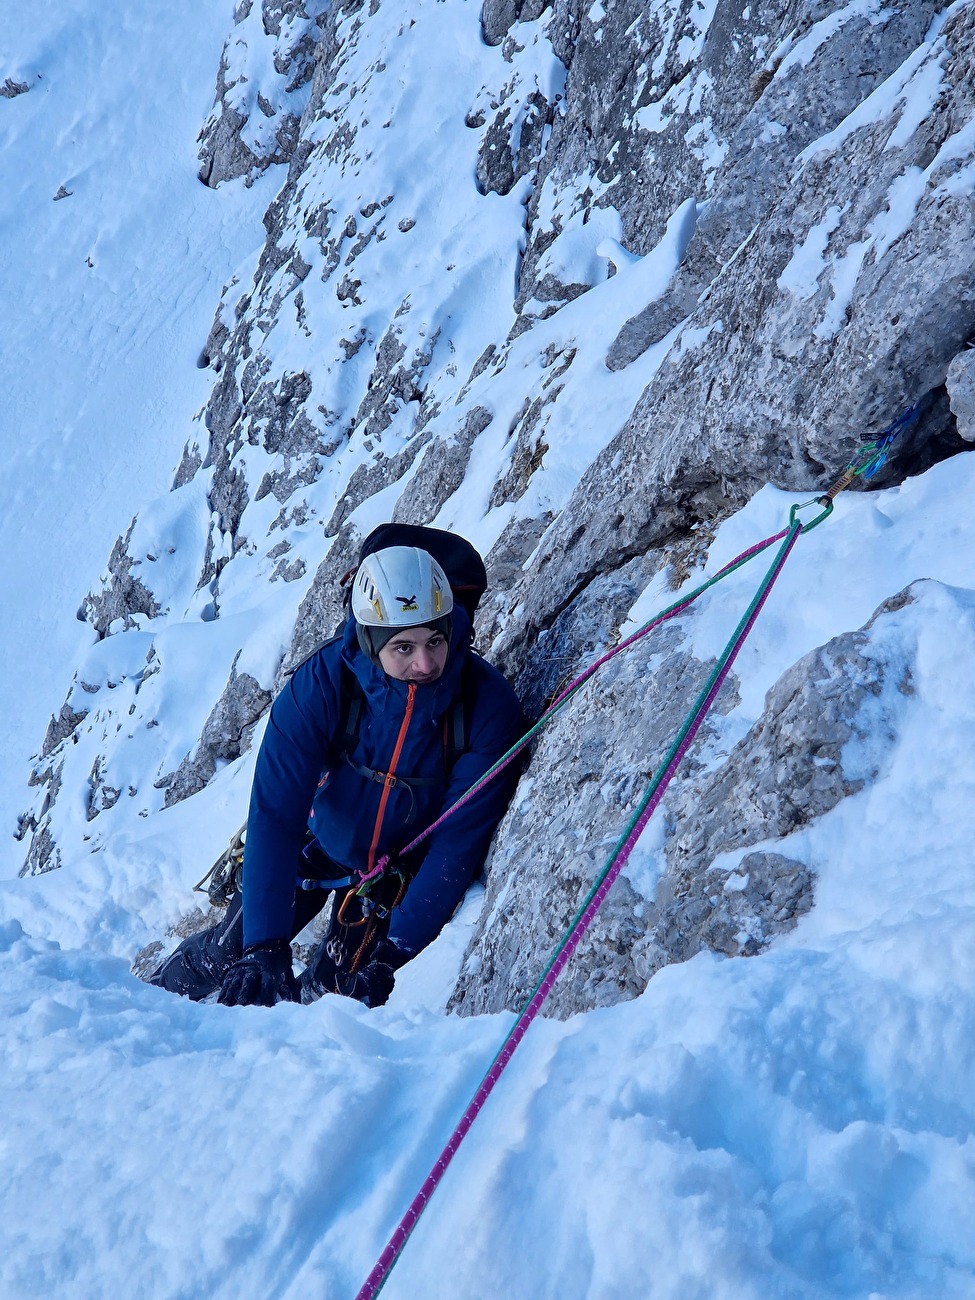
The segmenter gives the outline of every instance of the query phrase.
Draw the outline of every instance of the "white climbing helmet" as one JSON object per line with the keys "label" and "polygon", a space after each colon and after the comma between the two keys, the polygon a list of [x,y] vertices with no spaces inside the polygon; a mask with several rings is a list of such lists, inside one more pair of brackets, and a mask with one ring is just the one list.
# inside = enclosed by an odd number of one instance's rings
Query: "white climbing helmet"
{"label": "white climbing helmet", "polygon": [[364,557],[358,569],[352,586],[352,612],[357,623],[366,627],[381,628],[415,627],[428,625],[450,613],[453,607],[453,597],[448,580],[441,566],[423,549],[394,545]]}

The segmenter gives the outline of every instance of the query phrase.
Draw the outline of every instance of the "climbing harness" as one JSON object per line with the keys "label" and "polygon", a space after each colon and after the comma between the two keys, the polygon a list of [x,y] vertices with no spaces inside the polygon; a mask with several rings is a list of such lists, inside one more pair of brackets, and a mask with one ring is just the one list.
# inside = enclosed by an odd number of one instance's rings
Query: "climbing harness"
{"label": "climbing harness", "polygon": [[[354,1300],[371,1300],[379,1294],[425,1208],[464,1139],[626,863],[720,691],[798,539],[830,516],[836,496],[858,478],[870,479],[880,470],[897,435],[918,417],[923,405],[915,403],[876,439],[863,446],[832,485],[822,495],[791,506],[788,527],[739,554],[711,578],[654,617],[617,646],[606,652],[566,687],[543,716],[475,785],[402,851],[409,853],[510,763],[600,667],[667,620],[688,608],[703,592],[776,543],[780,544],[752,599],[745,610],[602,869],[551,956],[539,980],[442,1151]],[[385,870],[386,860],[381,858],[359,887],[360,896],[368,891]],[[800,517],[808,508],[819,506],[819,512],[805,521]]]}

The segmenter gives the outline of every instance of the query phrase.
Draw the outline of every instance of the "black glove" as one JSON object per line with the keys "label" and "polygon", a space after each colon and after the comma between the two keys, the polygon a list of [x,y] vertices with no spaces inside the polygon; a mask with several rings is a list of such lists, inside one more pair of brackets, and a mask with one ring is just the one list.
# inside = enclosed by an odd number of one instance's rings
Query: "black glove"
{"label": "black glove", "polygon": [[288,940],[278,939],[250,946],[226,974],[218,999],[218,1003],[229,1006],[260,1005],[271,1006],[280,1001],[299,1002],[299,991],[292,967],[292,950]]}
{"label": "black glove", "polygon": [[336,982],[338,991],[347,996],[355,998],[371,1008],[385,1005],[394,987],[396,969],[409,960],[409,956],[387,937],[377,943],[367,962],[360,971],[353,975],[345,975],[339,972]]}

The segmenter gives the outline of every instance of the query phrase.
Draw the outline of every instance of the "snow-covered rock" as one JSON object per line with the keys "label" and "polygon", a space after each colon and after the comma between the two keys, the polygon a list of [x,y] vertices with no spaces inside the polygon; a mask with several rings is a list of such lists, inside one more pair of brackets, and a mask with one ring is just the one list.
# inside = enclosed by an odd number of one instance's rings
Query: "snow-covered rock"
{"label": "snow-covered rock", "polygon": [[242,176],[248,184],[269,165],[289,162],[297,145],[299,125],[313,71],[321,18],[328,0],[240,0],[234,15],[235,26],[228,37],[219,65],[214,107],[200,134],[200,179],[209,187]]}
{"label": "snow-covered rock", "polygon": [[341,614],[339,583],[364,532],[389,517],[454,527],[486,552],[493,584],[478,627],[480,642],[518,682],[534,715],[579,668],[788,521],[791,505],[821,491],[859,445],[926,393],[921,419],[899,435],[882,476],[839,497],[831,518],[798,540],[721,697],[541,1020],[530,1030],[396,1265],[388,1295],[485,1297],[969,1300],[975,1290],[975,957],[970,768],[975,642],[971,442],[973,123],[972,1],[782,0],[763,5],[710,0],[427,0],[238,5],[204,139],[202,187],[193,144],[225,35],[210,7],[65,4],[5,12],[0,271],[10,323],[3,350],[5,642],[27,647],[6,671],[5,751],[28,749],[15,707],[73,655],[40,749],[0,903],[3,1151],[0,1294],[105,1297],[353,1296],[503,1041],[510,1017],[610,853],[689,703],[753,596],[768,551],[600,670],[540,734],[480,886],[438,940],[399,973],[389,1006],[373,1011],[338,997],[272,1011],[191,1004],[139,982],[166,948],[215,917],[191,890],[243,821],[262,716],[277,685]]}
{"label": "snow-covered rock", "polygon": [[[100,639],[80,669],[34,769],[40,797],[21,822],[32,873],[104,845],[132,813],[148,819],[201,791],[246,751],[269,700],[291,669],[342,617],[340,582],[364,533],[388,517],[456,527],[484,550],[493,579],[478,634],[537,714],[556,687],[613,638],[643,589],[697,570],[717,526],[768,481],[805,493],[825,486],[859,445],[925,394],[919,421],[900,437],[879,484],[894,484],[966,446],[960,371],[975,317],[973,5],[843,3],[760,7],[663,0],[654,4],[441,4],[351,0],[343,6],[240,4],[221,64],[216,108],[204,132],[208,184],[287,162],[280,192],[265,213],[263,247],[227,284],[200,361],[214,376],[209,403],[185,443],[170,497],[141,510],[81,611]],[[692,764],[670,796],[663,891],[622,884],[589,948],[595,983],[566,982],[560,1012],[634,995],[664,960],[682,960],[700,944],[751,953],[805,912],[815,880],[810,864],[779,848],[803,790],[802,758],[814,743],[838,751],[857,718],[863,681],[814,724],[838,650],[813,643],[782,665],[773,712],[802,707],[788,745],[771,715],[708,777]],[[648,685],[633,697],[630,659],[594,685],[584,730],[560,717],[538,748],[490,865],[489,899],[457,998],[467,1006],[514,1006],[526,986],[525,952],[553,934],[648,767],[647,729],[658,752],[708,665],[675,629],[655,651]],[[749,888],[724,890],[711,917],[708,873],[729,814],[689,812],[683,791],[707,789],[716,807],[745,777],[746,755],[781,774],[767,823],[743,824],[725,847],[750,854]],[[852,788],[837,758],[816,775],[803,817],[815,820]],[[561,864],[568,892],[549,917],[540,909],[548,862]],[[529,843],[541,851],[529,905],[514,888]],[[597,779],[609,752],[621,755],[616,779]],[[870,612],[832,635],[855,637]]]}

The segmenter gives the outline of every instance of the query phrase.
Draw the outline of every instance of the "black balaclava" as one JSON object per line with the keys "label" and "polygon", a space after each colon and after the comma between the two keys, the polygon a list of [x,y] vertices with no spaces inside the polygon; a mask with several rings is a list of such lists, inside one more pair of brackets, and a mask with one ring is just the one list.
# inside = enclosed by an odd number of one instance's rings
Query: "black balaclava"
{"label": "black balaclava", "polygon": [[[388,626],[384,627],[368,626],[357,622],[356,627],[359,646],[367,657],[379,667],[383,668],[379,659],[379,653],[396,634],[411,630],[410,628]],[[437,619],[418,625],[441,633],[449,643],[451,634],[452,617],[449,613]]]}

